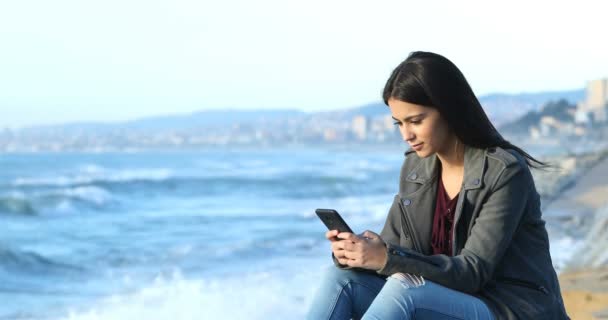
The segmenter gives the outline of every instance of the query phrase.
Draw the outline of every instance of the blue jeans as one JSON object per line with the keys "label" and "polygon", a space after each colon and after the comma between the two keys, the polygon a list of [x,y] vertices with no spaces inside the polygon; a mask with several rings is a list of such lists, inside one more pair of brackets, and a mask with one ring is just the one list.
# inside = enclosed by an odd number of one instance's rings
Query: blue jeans
{"label": "blue jeans", "polygon": [[402,319],[434,319],[438,320],[466,319],[493,320],[494,316],[484,302],[478,298],[443,286],[414,275],[397,273],[387,278],[376,274],[350,270],[344,270],[331,266],[325,275],[320,288],[313,300],[307,318],[311,320],[334,319],[379,319],[383,320]]}

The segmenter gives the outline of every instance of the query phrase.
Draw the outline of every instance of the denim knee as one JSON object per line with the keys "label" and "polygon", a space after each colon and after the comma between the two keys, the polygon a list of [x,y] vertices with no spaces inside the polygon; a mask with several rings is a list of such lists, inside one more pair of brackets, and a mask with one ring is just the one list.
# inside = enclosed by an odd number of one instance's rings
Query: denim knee
{"label": "denim knee", "polygon": [[322,283],[312,303],[307,319],[331,319],[332,315],[338,318],[358,318],[362,316],[386,282],[385,277],[374,272],[360,269],[341,269],[331,266],[323,271]]}
{"label": "denim knee", "polygon": [[426,282],[424,278],[421,276],[411,274],[407,273],[395,273],[390,276],[388,280],[395,280],[399,281],[400,284],[406,288],[415,288],[423,286]]}
{"label": "denim knee", "polygon": [[330,266],[325,272],[325,278],[324,276],[325,281],[329,281],[342,284],[343,285],[353,281],[360,282],[356,280],[361,280],[366,276],[360,271],[349,269],[341,269],[334,266]]}
{"label": "denim knee", "polygon": [[370,285],[373,287],[384,284],[386,281],[385,277],[372,272],[359,269],[341,269],[334,266],[330,266],[325,272],[324,281],[337,284],[344,286],[350,283],[357,283],[366,286]]}

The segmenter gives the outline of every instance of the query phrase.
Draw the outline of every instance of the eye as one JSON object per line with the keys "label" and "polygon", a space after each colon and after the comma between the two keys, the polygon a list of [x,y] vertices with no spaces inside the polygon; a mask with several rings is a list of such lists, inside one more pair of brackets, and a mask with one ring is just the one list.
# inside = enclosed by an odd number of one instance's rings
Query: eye
{"label": "eye", "polygon": [[412,124],[419,124],[423,121],[421,120],[413,120],[409,122]]}
{"label": "eye", "polygon": [[400,122],[395,122],[392,124],[396,125],[401,126],[402,123]]}

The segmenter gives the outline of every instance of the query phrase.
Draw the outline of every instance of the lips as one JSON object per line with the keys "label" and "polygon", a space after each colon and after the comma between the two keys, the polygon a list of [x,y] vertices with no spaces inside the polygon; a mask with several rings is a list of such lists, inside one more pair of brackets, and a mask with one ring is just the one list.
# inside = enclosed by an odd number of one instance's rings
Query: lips
{"label": "lips", "polygon": [[418,143],[420,144],[412,145],[411,148],[415,150],[420,150],[422,147],[423,143]]}

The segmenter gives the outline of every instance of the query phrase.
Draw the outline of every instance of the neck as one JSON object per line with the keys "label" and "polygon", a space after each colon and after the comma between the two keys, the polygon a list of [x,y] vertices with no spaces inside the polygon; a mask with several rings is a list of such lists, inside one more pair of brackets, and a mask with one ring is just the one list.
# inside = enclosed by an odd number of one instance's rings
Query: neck
{"label": "neck", "polygon": [[460,171],[464,169],[464,145],[460,142],[456,143],[457,139],[454,142],[447,144],[451,147],[445,148],[448,150],[442,150],[441,152],[437,152],[437,156],[441,163],[442,169],[443,171],[456,172]]}

